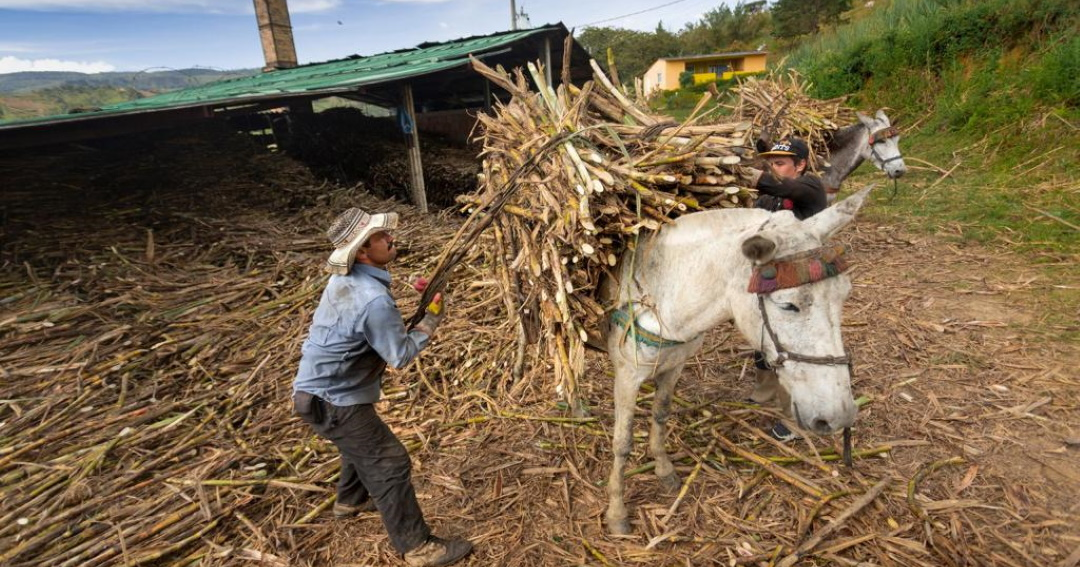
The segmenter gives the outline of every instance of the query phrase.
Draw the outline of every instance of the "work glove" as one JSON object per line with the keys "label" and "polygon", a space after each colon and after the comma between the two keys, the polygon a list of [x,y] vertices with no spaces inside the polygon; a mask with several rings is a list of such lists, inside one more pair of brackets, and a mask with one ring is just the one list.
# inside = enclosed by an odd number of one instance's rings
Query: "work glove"
{"label": "work glove", "polygon": [[428,304],[424,316],[416,326],[416,330],[420,331],[428,335],[428,337],[433,337],[436,329],[441,322],[445,317],[445,303],[441,293],[437,293],[432,302]]}

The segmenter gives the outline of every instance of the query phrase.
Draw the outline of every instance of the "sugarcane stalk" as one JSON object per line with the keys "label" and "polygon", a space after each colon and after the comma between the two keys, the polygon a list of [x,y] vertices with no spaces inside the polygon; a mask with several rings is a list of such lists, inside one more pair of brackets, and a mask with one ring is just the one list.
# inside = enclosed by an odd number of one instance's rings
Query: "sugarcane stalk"
{"label": "sugarcane stalk", "polygon": [[930,474],[941,468],[965,463],[967,461],[962,457],[953,457],[922,465],[908,483],[907,488],[907,503],[909,508],[918,519],[925,521],[929,517],[925,510],[916,502],[915,495],[917,491],[919,482],[924,478]]}
{"label": "sugarcane stalk", "polygon": [[161,558],[181,550],[202,537],[207,533],[217,527],[221,518],[215,518],[205,526],[189,536],[173,544],[159,550],[146,553],[135,558],[129,562],[125,562],[125,567],[135,567]]}
{"label": "sugarcane stalk", "polygon": [[722,436],[714,428],[713,433],[718,443],[726,450],[734,453],[760,466],[774,476],[817,498],[821,498],[824,494],[823,490],[811,481],[792,471],[787,471],[768,460],[736,445]]}
{"label": "sugarcane stalk", "polygon": [[826,526],[814,534],[811,538],[800,544],[796,550],[778,563],[776,567],[791,567],[810,552],[827,537],[839,529],[851,518],[868,505],[880,495],[888,485],[891,480],[888,476],[881,480]]}
{"label": "sugarcane stalk", "polygon": [[600,67],[595,60],[590,59],[590,65],[594,71],[594,76],[618,102],[620,107],[631,116],[640,123],[649,126],[656,123],[655,119],[647,115],[626,99],[620,90],[614,86]]}

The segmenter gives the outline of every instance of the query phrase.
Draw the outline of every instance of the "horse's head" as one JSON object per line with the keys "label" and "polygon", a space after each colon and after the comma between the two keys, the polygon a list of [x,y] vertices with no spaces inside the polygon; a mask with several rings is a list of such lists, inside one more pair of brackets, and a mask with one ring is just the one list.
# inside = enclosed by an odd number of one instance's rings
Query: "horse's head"
{"label": "horse's head", "polygon": [[799,426],[823,435],[851,425],[856,414],[850,386],[850,368],[841,335],[842,306],[851,289],[841,249],[828,244],[829,237],[852,221],[872,187],[868,187],[853,196],[805,221],[782,224],[777,228],[763,230],[745,240],[742,246],[743,253],[754,265],[747,296],[752,306],[742,310],[744,317],[736,319],[744,335],[761,341],[759,349],[777,373],[784,393],[780,397],[781,408],[799,422]]}
{"label": "horse's head", "polygon": [[899,149],[899,131],[891,125],[890,120],[883,110],[879,109],[873,118],[867,116],[861,113],[857,113],[858,118],[867,130],[867,143],[863,148],[861,154],[863,158],[871,161],[876,167],[884,172],[892,179],[900,178],[906,171],[906,167]]}

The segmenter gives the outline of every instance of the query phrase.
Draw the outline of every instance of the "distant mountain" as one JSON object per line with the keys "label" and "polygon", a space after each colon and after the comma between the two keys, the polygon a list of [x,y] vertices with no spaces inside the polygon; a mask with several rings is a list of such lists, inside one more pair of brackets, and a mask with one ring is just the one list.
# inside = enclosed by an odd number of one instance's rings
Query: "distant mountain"
{"label": "distant mountain", "polygon": [[145,72],[113,72],[90,74],[75,72],[23,72],[0,74],[0,93],[13,94],[24,94],[45,89],[65,87],[117,87],[156,92],[176,90],[225,79],[248,76],[258,73],[259,69],[248,69],[224,71],[199,68]]}

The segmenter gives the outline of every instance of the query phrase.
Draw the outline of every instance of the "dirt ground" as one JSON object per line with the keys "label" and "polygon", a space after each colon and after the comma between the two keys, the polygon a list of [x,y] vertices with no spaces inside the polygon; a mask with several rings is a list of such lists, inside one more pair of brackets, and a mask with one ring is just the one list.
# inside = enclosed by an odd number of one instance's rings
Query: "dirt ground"
{"label": "dirt ground", "polygon": [[[769,443],[760,428],[772,420],[765,411],[739,403],[750,388],[745,342],[728,326],[715,330],[681,379],[667,447],[679,456],[685,494],[663,494],[643,451],[650,391],[642,391],[627,490],[634,536],[610,537],[603,528],[604,484],[610,464],[611,370],[602,357],[590,358],[590,381],[581,387],[594,417],[569,421],[540,367],[519,384],[510,380],[506,319],[482,265],[459,268],[451,287],[450,317],[435,343],[410,368],[390,373],[380,411],[412,453],[418,497],[436,533],[466,535],[477,549],[463,565],[773,565],[814,543],[795,565],[911,565],[1076,566],[1080,561],[1080,363],[1075,310],[1080,274],[1050,279],[1045,259],[961,243],[946,235],[915,234],[870,207],[840,238],[851,249],[854,291],[845,309],[844,338],[855,359],[855,396],[866,396],[854,432],[856,462],[850,470],[837,462],[838,439],[813,437],[784,447]],[[461,220],[452,211],[430,216],[352,188],[326,186],[273,158],[228,159],[229,176],[208,165],[222,150],[188,139],[147,149],[135,166],[107,167],[100,151],[28,162],[5,184],[0,289],[0,565],[399,565],[376,514],[335,522],[329,514],[337,465],[335,451],[290,414],[289,396],[298,350],[322,286],[323,226],[344,205],[401,211],[403,247],[393,287],[404,313],[411,314],[417,299],[404,280],[427,271]],[[884,481],[884,491],[850,516],[860,497]]]}

